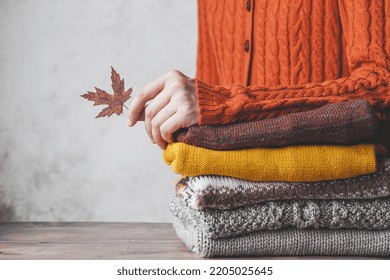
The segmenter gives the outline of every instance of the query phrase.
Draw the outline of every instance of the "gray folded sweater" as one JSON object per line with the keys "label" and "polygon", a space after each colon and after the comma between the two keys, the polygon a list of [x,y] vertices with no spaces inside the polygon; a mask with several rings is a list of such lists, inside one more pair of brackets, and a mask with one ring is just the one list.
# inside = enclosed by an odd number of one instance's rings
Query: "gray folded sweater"
{"label": "gray folded sweater", "polygon": [[348,179],[343,179],[330,181],[308,182],[263,182],[249,181],[230,177],[210,175],[197,176],[193,177],[186,177],[179,181],[176,187],[177,195],[183,197],[189,206],[196,209],[205,209],[209,208],[218,209],[229,209],[241,206],[275,200],[298,199],[363,199],[390,196],[390,159],[386,158],[378,166],[377,172]]}
{"label": "gray folded sweater", "polygon": [[178,236],[186,245],[189,249],[203,257],[227,257],[272,256],[378,256],[376,257],[390,256],[390,230],[341,229],[285,229],[270,231],[260,231],[253,233],[234,237],[214,239],[209,237],[196,225],[184,223],[179,219],[175,217],[173,225]]}
{"label": "gray folded sweater", "polygon": [[275,230],[289,227],[298,229],[315,228],[321,228],[336,229],[340,228],[371,229],[379,230],[390,229],[390,197],[376,199],[356,200],[291,200],[267,202],[242,207],[230,210],[197,210],[188,206],[185,200],[179,197],[172,197],[170,204],[170,208],[174,216],[178,217],[185,224],[197,227],[197,230],[202,232],[205,237],[216,238],[221,238],[228,237],[250,233],[262,230]]}

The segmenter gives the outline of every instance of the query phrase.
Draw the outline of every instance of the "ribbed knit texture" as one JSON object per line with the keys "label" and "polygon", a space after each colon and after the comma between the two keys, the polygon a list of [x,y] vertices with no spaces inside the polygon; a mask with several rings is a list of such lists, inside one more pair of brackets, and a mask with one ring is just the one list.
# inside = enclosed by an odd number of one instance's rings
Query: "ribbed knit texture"
{"label": "ribbed knit texture", "polygon": [[354,177],[360,175],[376,172],[376,158],[374,145],[368,144],[362,144],[350,146],[297,146],[278,148],[260,148],[224,151],[216,151],[176,142],[177,143],[169,143],[163,154],[165,162],[171,166],[174,172],[178,173],[184,176],[196,176],[209,174],[227,176],[248,180],[257,181],[288,181],[293,182],[312,181],[331,180]]}
{"label": "ribbed knit texture", "polygon": [[181,142],[200,147],[216,150],[231,150],[247,148],[266,147],[280,147],[292,145],[313,144],[332,144],[345,145],[372,140],[377,134],[378,124],[369,102],[365,100],[356,100],[345,102],[326,105],[317,109],[299,113],[294,113],[269,119],[235,124],[223,126],[195,126],[179,131],[175,135],[175,140]]}
{"label": "ribbed knit texture", "polygon": [[353,178],[330,181],[310,182],[306,183],[300,182],[275,182],[249,181],[223,176],[216,176],[208,175],[182,178],[177,184],[176,189],[177,195],[183,198],[191,208],[202,210],[210,208],[213,209],[230,209],[242,206],[276,200],[307,199],[362,199],[383,197],[390,195],[390,159],[387,159],[381,163],[378,171],[375,173],[359,176]]}
{"label": "ribbed knit texture", "polygon": [[217,210],[213,209],[205,210],[197,210],[189,207],[184,199],[179,197],[172,197],[170,204],[170,208],[173,214],[185,223],[195,225],[205,236],[213,238],[219,238],[230,237],[245,234],[262,230],[277,230],[289,227],[301,229],[312,228],[330,228],[334,229],[341,228],[372,229],[377,230],[390,229],[390,197],[383,198],[359,200],[285,200],[268,202],[245,206],[229,210]]}
{"label": "ribbed knit texture", "polygon": [[261,231],[249,234],[234,237],[215,239],[206,236],[201,232],[197,226],[185,224],[175,217],[173,225],[178,236],[186,245],[189,249],[203,257],[233,257],[266,256],[372,256],[390,256],[390,230],[370,230],[348,229],[286,229],[271,231]]}
{"label": "ribbed knit texture", "polygon": [[[342,0],[299,0],[263,0],[253,1],[250,11],[245,10],[246,1],[220,0],[216,1],[198,0],[199,29],[197,70],[196,79],[200,124],[216,125],[269,118],[290,113],[310,110],[324,105],[354,99],[367,99],[374,108],[381,119],[389,119],[390,97],[389,71],[390,37],[390,2],[386,0],[360,0],[356,1]],[[244,44],[248,41],[246,51]]]}

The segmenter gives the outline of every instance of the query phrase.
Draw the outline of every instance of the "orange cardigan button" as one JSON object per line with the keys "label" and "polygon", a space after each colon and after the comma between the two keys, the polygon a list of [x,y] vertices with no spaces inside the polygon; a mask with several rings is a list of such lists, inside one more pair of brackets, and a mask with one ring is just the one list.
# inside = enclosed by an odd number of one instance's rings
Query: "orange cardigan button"
{"label": "orange cardigan button", "polygon": [[244,51],[247,52],[249,51],[249,40],[246,40],[244,44]]}
{"label": "orange cardigan button", "polygon": [[246,5],[246,10],[249,12],[251,8],[251,4],[250,0],[247,0]]}

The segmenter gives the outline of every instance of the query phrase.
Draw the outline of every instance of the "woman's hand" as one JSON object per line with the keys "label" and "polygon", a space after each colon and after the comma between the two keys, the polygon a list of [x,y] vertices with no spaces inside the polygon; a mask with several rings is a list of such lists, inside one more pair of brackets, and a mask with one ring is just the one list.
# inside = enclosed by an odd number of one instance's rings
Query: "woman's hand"
{"label": "woman's hand", "polygon": [[195,81],[178,71],[174,70],[169,72],[147,85],[135,95],[134,99],[130,104],[128,117],[129,119],[129,126],[133,126],[139,121],[145,120],[146,130],[152,142],[158,145],[161,149],[165,149],[167,142],[172,142],[173,138],[172,134],[179,129],[189,127],[198,123],[199,116],[195,91]]}

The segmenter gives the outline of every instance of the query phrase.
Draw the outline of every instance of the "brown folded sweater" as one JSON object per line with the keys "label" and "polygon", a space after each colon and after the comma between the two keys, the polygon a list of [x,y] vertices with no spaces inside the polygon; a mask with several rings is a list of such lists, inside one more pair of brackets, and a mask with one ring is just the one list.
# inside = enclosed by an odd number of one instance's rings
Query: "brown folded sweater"
{"label": "brown folded sweater", "polygon": [[362,99],[333,104],[326,105],[320,108],[306,112],[294,113],[275,118],[229,125],[223,126],[193,126],[187,129],[182,129],[175,133],[175,141],[215,150],[233,150],[245,148],[268,147],[281,147],[302,144],[328,144],[345,145],[366,142],[373,139],[377,135],[378,127],[378,123],[371,107],[367,100]]}

